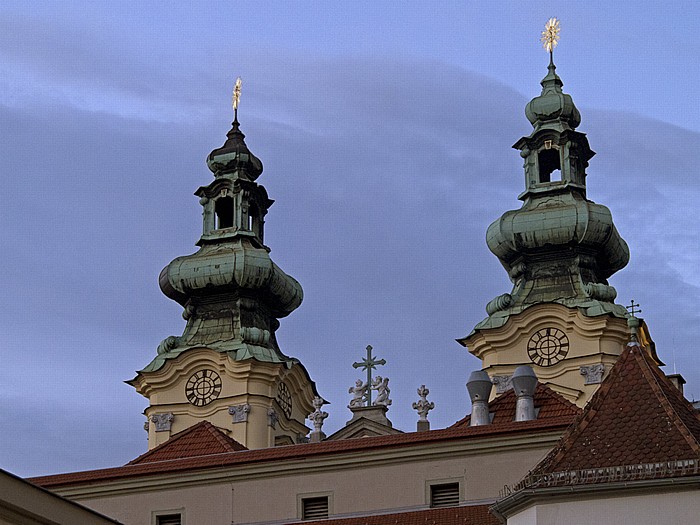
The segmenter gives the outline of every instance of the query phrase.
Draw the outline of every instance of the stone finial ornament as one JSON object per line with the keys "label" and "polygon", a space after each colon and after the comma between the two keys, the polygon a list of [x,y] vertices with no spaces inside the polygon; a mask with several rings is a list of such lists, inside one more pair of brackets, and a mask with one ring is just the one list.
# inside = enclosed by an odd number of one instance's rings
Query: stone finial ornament
{"label": "stone finial ornament", "polygon": [[376,406],[385,406],[387,407],[392,404],[392,400],[389,398],[390,390],[388,386],[389,378],[383,378],[382,376],[378,376],[372,381],[371,390],[377,390],[377,397],[373,405]]}
{"label": "stone finial ornament", "polygon": [[235,423],[246,422],[248,419],[248,415],[251,409],[250,405],[246,403],[246,404],[231,406],[228,409],[228,413],[232,415],[232,422]]}
{"label": "stone finial ornament", "polygon": [[328,417],[328,413],[324,411],[321,411],[321,408],[324,403],[323,399],[319,397],[315,397],[312,402],[315,410],[308,415],[308,419],[313,423],[314,427],[313,433],[322,434],[322,427],[324,420]]}
{"label": "stone finial ornament", "polygon": [[368,387],[367,383],[363,383],[359,378],[355,383],[355,386],[349,388],[347,393],[354,394],[348,406],[350,409],[362,407],[364,404],[365,399],[368,391]]}
{"label": "stone finial ornament", "polygon": [[427,396],[429,395],[429,390],[425,385],[421,385],[417,390],[420,399],[412,404],[412,408],[417,411],[419,415],[419,419],[417,423],[417,431],[425,431],[430,430],[430,425],[427,417],[430,410],[434,409],[435,405],[434,403],[427,400]]}
{"label": "stone finial ornament", "polygon": [[169,432],[171,429],[172,422],[175,416],[171,413],[161,413],[159,414],[154,414],[151,416],[151,420],[155,425],[155,432]]}
{"label": "stone finial ornament", "polygon": [[605,366],[601,363],[590,365],[585,365],[580,367],[580,374],[585,378],[584,385],[598,384],[602,383],[603,377],[605,370]]}

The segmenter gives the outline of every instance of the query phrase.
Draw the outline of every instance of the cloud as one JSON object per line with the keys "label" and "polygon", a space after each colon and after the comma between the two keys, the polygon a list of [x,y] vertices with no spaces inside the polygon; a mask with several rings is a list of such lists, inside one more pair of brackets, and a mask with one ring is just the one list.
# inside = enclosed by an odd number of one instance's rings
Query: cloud
{"label": "cloud", "polygon": [[[417,417],[410,407],[419,385],[426,383],[437,406],[430,416],[434,427],[446,426],[470,411],[464,382],[479,363],[455,342],[485,316],[485,303],[511,288],[504,271],[484,245],[487,224],[520,204],[516,198],[523,188],[522,160],[510,145],[531,130],[522,112],[526,100],[516,92],[480,74],[426,60],[310,57],[280,50],[258,50],[238,59],[246,80],[240,117],[249,147],[266,165],[260,181],[276,201],[267,218],[266,240],[274,260],[305,287],[304,305],[283,321],[278,337],[284,351],[301,359],[330,405],[326,428],[336,430],[349,418],[347,388],[358,374],[351,366],[371,343],[388,362],[381,374],[391,377],[393,403],[389,416],[400,429],[413,430]],[[173,72],[123,60],[118,69],[89,69],[79,81],[96,88],[115,77],[141,77],[135,88],[126,80],[111,85],[153,104],[150,110],[82,106],[70,97],[3,105],[0,116],[12,141],[0,144],[0,156],[7,183],[3,221],[7,226],[6,271],[0,276],[7,327],[0,340],[8,364],[0,373],[7,390],[0,397],[8,423],[0,441],[15,458],[32,453],[32,463],[4,459],[20,475],[103,466],[106,459],[122,462],[144,451],[141,408],[147,403],[120,383],[150,361],[160,340],[183,329],[179,307],[162,296],[157,287],[157,272],[175,256],[193,252],[200,230],[200,210],[192,191],[211,180],[203,158],[223,141],[230,122],[228,72],[210,70],[197,77],[185,67]],[[664,360],[671,345],[690,386],[700,384],[700,374],[689,359],[697,320],[697,227],[692,218],[700,184],[691,174],[698,162],[699,135],[635,115],[583,109],[583,127],[597,153],[589,170],[589,196],[611,208],[619,229],[632,248],[632,264],[613,279],[623,301],[631,295],[641,303]],[[48,407],[57,436],[75,436],[78,421],[82,455],[66,440],[25,441],[26,434],[41,434],[41,423],[25,419],[9,389],[26,388],[31,410]],[[40,57],[16,57],[32,61],[47,87],[72,81],[70,71],[50,75]]]}

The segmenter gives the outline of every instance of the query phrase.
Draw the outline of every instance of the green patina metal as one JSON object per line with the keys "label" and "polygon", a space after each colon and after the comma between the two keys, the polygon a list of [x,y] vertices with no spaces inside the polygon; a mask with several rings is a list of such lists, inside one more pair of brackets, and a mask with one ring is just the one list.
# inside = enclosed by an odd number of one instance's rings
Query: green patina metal
{"label": "green patina metal", "polygon": [[520,209],[506,212],[487,229],[486,239],[489,249],[498,257],[513,283],[512,292],[495,297],[486,307],[488,317],[479,323],[472,331],[502,327],[509,317],[537,304],[556,303],[580,309],[587,316],[612,315],[623,319],[629,315],[623,306],[615,304],[616,290],[606,282],[610,276],[625,266],[629,260],[629,249],[615,228],[610,211],[606,207],[586,199],[586,169],[593,154],[585,134],[575,131],[582,119],[571,97],[562,91],[563,83],[556,73],[556,67],[550,58],[547,74],[541,83],[543,92],[527,104],[525,113],[535,130],[514,144],[524,160],[525,191],[518,196],[524,202]]}
{"label": "green patina metal", "polygon": [[366,348],[367,356],[359,362],[354,362],[352,365],[354,369],[360,368],[367,373],[367,377],[365,402],[367,407],[371,406],[372,402],[372,370],[376,369],[377,366],[382,366],[386,364],[386,360],[382,359],[377,360],[372,354],[373,347],[369,344]]}
{"label": "green patina metal", "polygon": [[184,307],[183,318],[188,322],[181,337],[167,337],[158,347],[156,357],[142,372],[159,370],[167,360],[175,358],[187,350],[204,347],[227,354],[233,360],[253,360],[291,365],[299,362],[282,354],[274,334],[279,325],[278,319],[287,316],[301,304],[304,295],[300,284],[281,270],[269,257],[270,249],[264,245],[264,218],[273,201],[268,198],[265,188],[255,182],[263,170],[262,162],[248,150],[236,116],[224,145],[210,153],[206,161],[215,178],[210,184],[195,191],[203,208],[203,233],[197,244],[200,248],[195,254],[175,258],[160,274],[159,283],[163,293]]}

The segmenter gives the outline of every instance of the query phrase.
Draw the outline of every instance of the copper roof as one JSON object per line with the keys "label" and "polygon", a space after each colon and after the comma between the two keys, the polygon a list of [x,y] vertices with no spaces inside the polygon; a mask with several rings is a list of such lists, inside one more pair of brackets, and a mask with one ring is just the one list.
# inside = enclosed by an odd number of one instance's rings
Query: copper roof
{"label": "copper roof", "polygon": [[651,357],[637,345],[628,345],[603,383],[584,410],[582,414],[563,435],[559,443],[535,469],[533,475],[569,471],[630,465],[655,464],[700,458],[700,422],[696,411],[653,361]]}
{"label": "copper roof", "polygon": [[332,519],[326,519],[318,521],[302,521],[289,525],[496,525],[500,523],[498,519],[489,513],[487,505],[469,506],[433,509],[418,511],[360,517]]}
{"label": "copper roof", "polygon": [[[573,419],[581,413],[581,409],[574,404],[570,402],[544,384],[539,383],[534,395],[534,401],[535,409],[538,409],[537,418],[539,420],[554,418],[567,417]],[[489,412],[493,414],[492,424],[501,424],[513,421],[515,413],[516,399],[515,393],[512,389],[489,402]],[[460,428],[469,427],[470,419],[470,414],[465,417],[448,428]]]}

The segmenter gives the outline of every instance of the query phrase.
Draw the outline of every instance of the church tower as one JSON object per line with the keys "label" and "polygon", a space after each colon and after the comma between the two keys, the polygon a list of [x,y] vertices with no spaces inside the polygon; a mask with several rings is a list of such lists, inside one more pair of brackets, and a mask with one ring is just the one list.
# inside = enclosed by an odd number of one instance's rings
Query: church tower
{"label": "church tower", "polygon": [[[541,82],[543,92],[527,104],[525,112],[534,129],[531,134],[513,144],[524,160],[525,190],[518,196],[523,202],[521,209],[506,212],[488,228],[486,238],[489,249],[498,257],[513,284],[512,291],[494,298],[486,307],[488,317],[478,324],[470,334],[459,342],[478,358],[496,386],[496,394],[510,388],[509,379],[517,366],[525,364],[534,366],[539,379],[571,401],[582,406],[590,397],[618,357],[629,337],[627,308],[615,303],[616,291],[606,280],[629,262],[629,249],[615,228],[610,211],[604,206],[588,200],[586,196],[586,169],[595,153],[590,149],[586,135],[575,130],[582,118],[570,95],[562,91],[563,82],[556,73],[550,47],[550,61],[547,74]],[[651,340],[644,325],[641,331],[642,342],[657,360]]]}
{"label": "church tower", "polygon": [[283,355],[274,336],[280,320],[300,306],[303,296],[300,284],[280,269],[270,258],[270,250],[264,243],[264,218],[273,201],[269,199],[265,188],[256,182],[263,170],[262,162],[248,149],[236,117],[240,85],[238,81],[234,97],[234,121],[223,146],[210,152],[206,163],[215,176],[213,181],[195,192],[203,209],[203,233],[198,242],[199,250],[194,254],[175,258],[160,274],[159,283],[163,294],[181,305],[186,325],[182,336],[169,336],[159,344],[155,359],[129,383],[151,403],[146,410],[150,449],[174,434],[206,419],[249,449],[297,443],[309,430],[305,425],[306,416],[314,410],[312,401],[319,393],[299,360]]}

